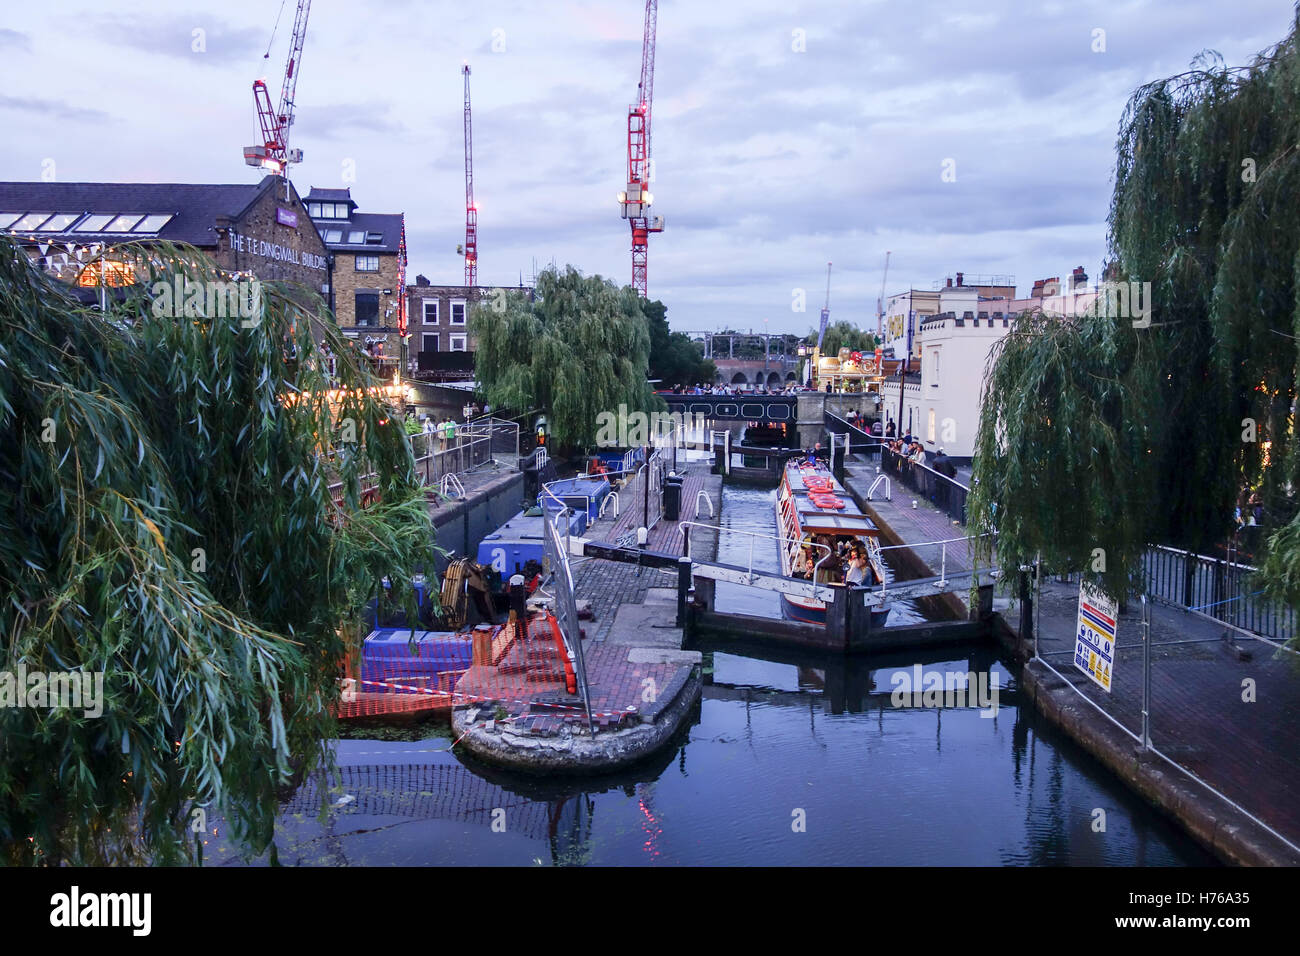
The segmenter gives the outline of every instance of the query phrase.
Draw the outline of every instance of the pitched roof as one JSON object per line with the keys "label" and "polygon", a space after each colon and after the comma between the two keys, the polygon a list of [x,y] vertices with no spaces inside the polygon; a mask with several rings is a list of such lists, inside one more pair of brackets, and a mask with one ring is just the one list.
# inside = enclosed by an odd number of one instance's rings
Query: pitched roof
{"label": "pitched roof", "polygon": [[[399,251],[403,218],[402,214],[358,213],[354,212],[348,221],[319,220],[316,225],[324,240],[330,231],[338,231],[342,234],[339,242],[326,241],[326,245],[332,250],[356,253],[370,252],[374,253],[395,254]],[[351,243],[347,242],[352,232],[379,233],[382,237],[381,243]]]}
{"label": "pitched roof", "polygon": [[313,185],[303,202],[311,201],[334,202],[352,202],[356,206],[350,195],[350,188],[335,189],[314,187]]}
{"label": "pitched roof", "polygon": [[[261,191],[277,180],[267,176],[258,184],[223,184],[0,182],[0,212],[18,213],[37,212],[62,213],[114,213],[169,214],[173,216],[156,234],[148,233],[148,238],[187,243],[197,246],[212,246],[216,244],[215,220],[219,217],[236,217],[257,199]],[[87,240],[104,237],[125,240],[142,237],[140,233],[65,231],[44,234],[52,237],[70,235]]]}

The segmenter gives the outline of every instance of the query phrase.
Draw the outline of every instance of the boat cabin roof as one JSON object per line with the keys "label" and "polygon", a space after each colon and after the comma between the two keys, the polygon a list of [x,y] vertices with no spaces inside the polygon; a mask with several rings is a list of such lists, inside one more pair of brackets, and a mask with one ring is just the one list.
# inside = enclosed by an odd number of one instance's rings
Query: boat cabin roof
{"label": "boat cabin roof", "polygon": [[[838,536],[878,535],[878,530],[870,518],[861,511],[848,493],[823,464],[811,468],[800,462],[789,462],[786,466],[781,496],[793,496],[800,529],[803,534],[826,534]],[[813,477],[829,479],[831,489],[829,493],[843,504],[842,508],[818,506],[811,498],[805,479]]]}

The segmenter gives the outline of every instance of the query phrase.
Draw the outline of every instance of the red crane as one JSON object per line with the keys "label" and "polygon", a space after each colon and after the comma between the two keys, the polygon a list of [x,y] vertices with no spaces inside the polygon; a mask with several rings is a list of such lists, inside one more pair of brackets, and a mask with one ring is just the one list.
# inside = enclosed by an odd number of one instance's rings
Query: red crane
{"label": "red crane", "polygon": [[464,248],[464,282],[466,287],[473,287],[477,285],[477,208],[473,194],[471,114],[470,87],[470,66],[465,64],[462,71],[464,76],[464,141],[466,196],[466,230]]}
{"label": "red crane", "polygon": [[643,53],[637,102],[629,106],[627,139],[628,161],[627,188],[618,195],[622,217],[630,222],[632,237],[632,285],[643,299],[647,294],[648,234],[663,231],[664,226],[662,217],[650,217],[650,208],[654,196],[649,192],[650,168],[651,120],[657,15],[657,0],[647,0],[643,40]]}
{"label": "red crane", "polygon": [[[253,94],[262,133],[262,144],[243,148],[245,162],[251,166],[259,166],[278,174],[283,172],[290,163],[302,162],[302,150],[289,150],[288,139],[294,118],[296,88],[310,7],[310,0],[299,0],[281,92],[279,110],[273,110],[266,82],[260,78],[253,83]],[[269,58],[269,48],[264,58]]]}

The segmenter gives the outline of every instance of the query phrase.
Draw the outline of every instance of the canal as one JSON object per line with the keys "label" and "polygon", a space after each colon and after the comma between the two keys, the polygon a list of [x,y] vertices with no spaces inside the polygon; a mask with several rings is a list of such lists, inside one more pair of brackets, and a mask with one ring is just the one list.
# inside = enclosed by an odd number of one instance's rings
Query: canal
{"label": "canal", "polygon": [[[1107,865],[1209,865],[1214,859],[1019,701],[1010,670],[991,647],[979,644],[870,660],[784,655],[735,646],[704,648],[707,683],[698,713],[659,757],[628,772],[587,780],[536,779],[479,765],[448,752],[449,739],[342,740],[337,751],[341,773],[326,822],[316,820],[316,792],[307,786],[284,806],[277,837],[279,863],[309,865]],[[901,674],[911,675],[921,672],[998,674],[998,708],[895,706],[890,695]],[[722,521],[728,526],[771,533],[775,491],[728,486],[723,493]],[[765,614],[779,614],[773,595],[719,586],[718,608]],[[891,613],[890,624],[925,619],[914,606],[902,604]],[[739,537],[722,535],[720,560],[738,559]],[[235,864],[228,847],[210,846],[208,863]]]}

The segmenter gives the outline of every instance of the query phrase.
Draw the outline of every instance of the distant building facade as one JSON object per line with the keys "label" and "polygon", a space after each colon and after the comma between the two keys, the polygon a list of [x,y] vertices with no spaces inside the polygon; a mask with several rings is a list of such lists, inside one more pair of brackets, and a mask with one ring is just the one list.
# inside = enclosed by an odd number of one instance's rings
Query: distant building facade
{"label": "distant building facade", "polygon": [[411,335],[409,352],[413,375],[435,381],[466,380],[473,378],[473,355],[477,348],[477,341],[470,327],[473,309],[490,308],[495,301],[511,294],[523,293],[531,302],[534,291],[528,287],[468,287],[461,285],[434,285],[424,275],[418,275],[414,283],[406,286]]}
{"label": "distant building facade", "polygon": [[914,307],[910,360],[905,326],[897,323],[887,328],[886,347],[893,346],[895,358],[903,360],[909,374],[887,376],[882,385],[882,419],[897,422],[899,435],[910,433],[921,440],[930,454],[942,449],[953,458],[970,458],[975,448],[988,360],[995,345],[1012,329],[1018,314],[1035,308],[1060,314],[1084,313],[1098,294],[1087,286],[1087,274],[1079,266],[1064,283],[1058,277],[1036,281],[1028,298],[1016,299],[1014,285],[988,282],[968,286],[961,273],[937,290],[917,298],[915,291],[890,298],[892,315],[902,316],[904,302]]}
{"label": "distant building facade", "polygon": [[325,189],[313,187],[304,200],[307,212],[334,260],[334,279],[331,287],[329,304],[344,335],[356,340],[364,351],[380,353],[391,362],[400,356],[399,313],[403,300],[402,288],[405,282],[406,256],[404,215],[400,213],[359,213],[349,189]]}

